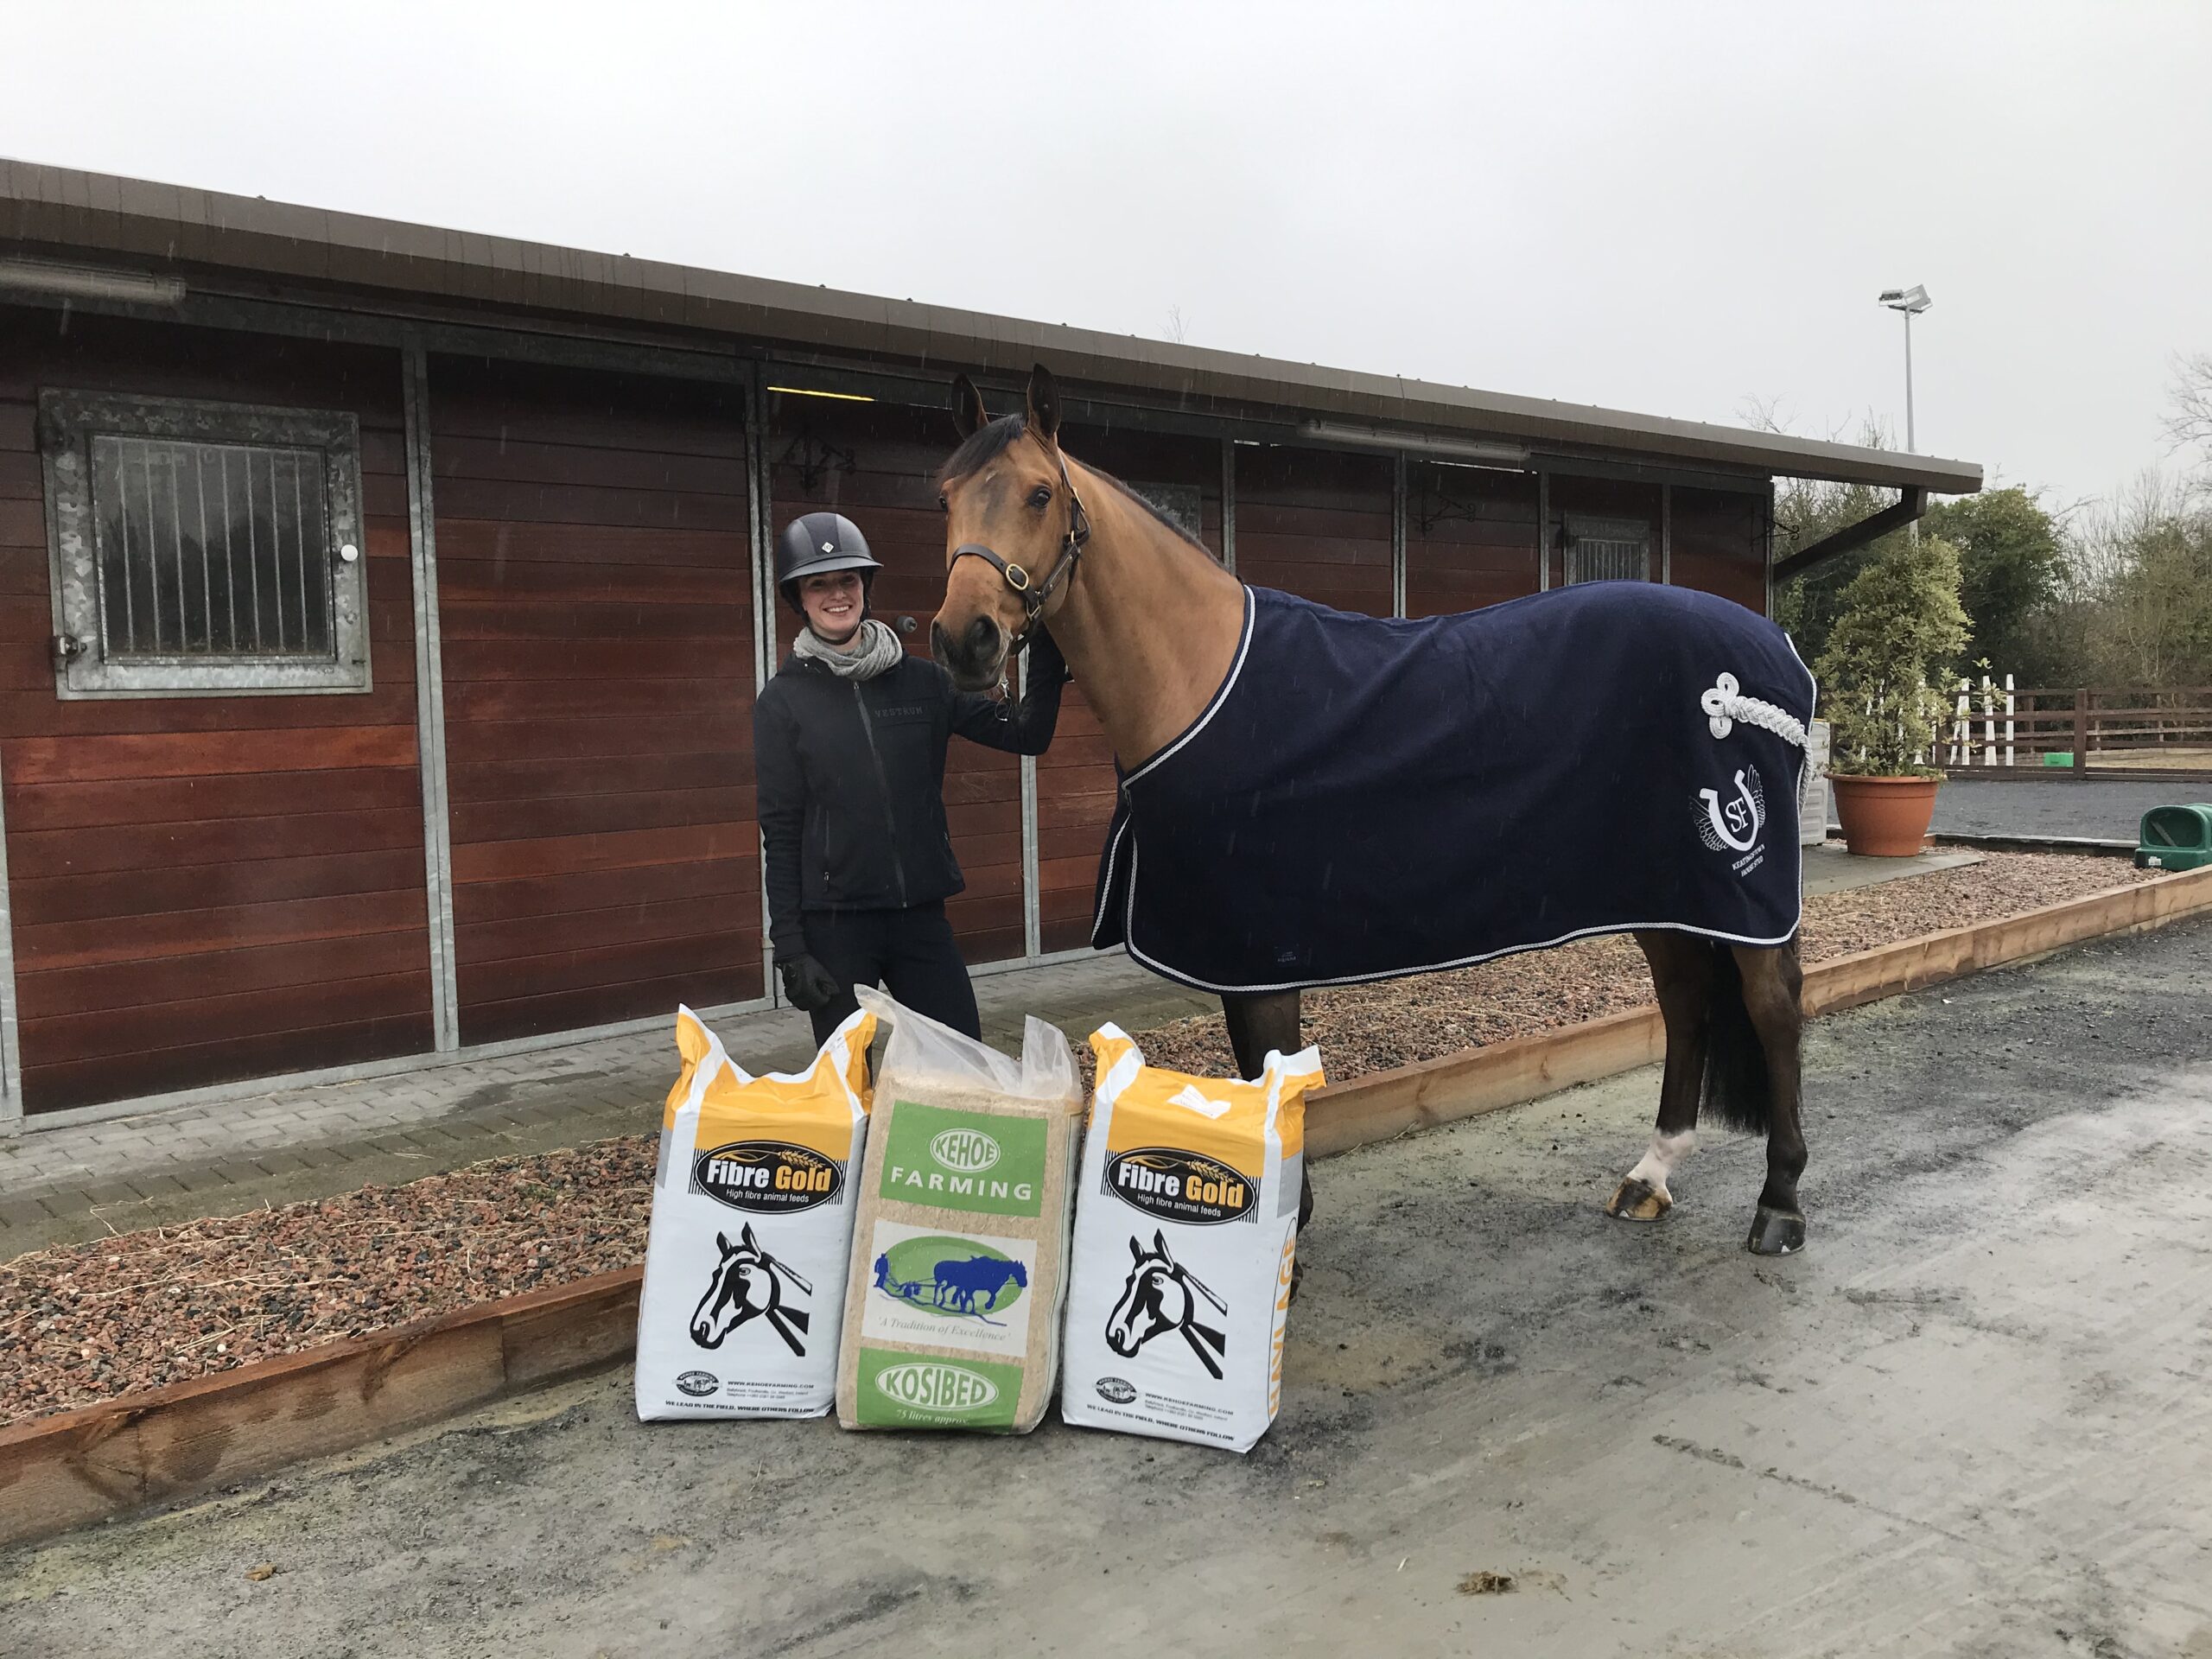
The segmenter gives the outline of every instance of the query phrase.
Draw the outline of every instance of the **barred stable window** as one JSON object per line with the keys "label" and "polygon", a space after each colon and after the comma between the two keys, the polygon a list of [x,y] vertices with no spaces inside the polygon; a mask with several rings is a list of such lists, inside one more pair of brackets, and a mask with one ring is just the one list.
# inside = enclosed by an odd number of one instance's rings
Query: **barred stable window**
{"label": "barred stable window", "polygon": [[364,594],[358,420],[351,414],[53,391],[41,396],[40,420],[52,557],[56,685],[61,698],[168,695],[357,691],[371,690]]}
{"label": "barred stable window", "polygon": [[1650,580],[1650,533],[1649,525],[1640,520],[1593,518],[1571,513],[1566,518],[1567,543],[1566,578],[1568,584],[1612,580],[1645,582]]}

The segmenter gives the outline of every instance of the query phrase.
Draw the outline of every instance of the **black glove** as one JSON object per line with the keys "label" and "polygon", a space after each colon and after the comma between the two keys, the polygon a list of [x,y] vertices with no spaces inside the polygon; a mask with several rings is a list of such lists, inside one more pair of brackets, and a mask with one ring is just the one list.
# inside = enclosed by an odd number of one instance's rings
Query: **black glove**
{"label": "black glove", "polygon": [[845,993],[845,989],[812,955],[802,955],[778,963],[786,999],[798,1009],[810,1014],[830,1006]]}
{"label": "black glove", "polygon": [[1032,690],[1045,684],[1058,685],[1067,683],[1072,678],[1063,655],[1044,624],[1040,620],[1032,626],[1027,642],[1029,661],[1029,684]]}

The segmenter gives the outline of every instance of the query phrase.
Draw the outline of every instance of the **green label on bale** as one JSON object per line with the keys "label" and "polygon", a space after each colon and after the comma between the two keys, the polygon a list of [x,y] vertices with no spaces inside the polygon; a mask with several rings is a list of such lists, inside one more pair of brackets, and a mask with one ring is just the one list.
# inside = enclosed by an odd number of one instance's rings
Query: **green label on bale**
{"label": "green label on bale", "polygon": [[1041,1213],[1048,1125],[1044,1118],[996,1116],[900,1101],[895,1103],[880,1170],[880,1194],[887,1199],[964,1211],[1035,1217]]}
{"label": "green label on bale", "polygon": [[1023,1376],[1021,1365],[963,1358],[955,1360],[862,1346],[857,1364],[857,1421],[875,1427],[1010,1429],[1014,1422]]}

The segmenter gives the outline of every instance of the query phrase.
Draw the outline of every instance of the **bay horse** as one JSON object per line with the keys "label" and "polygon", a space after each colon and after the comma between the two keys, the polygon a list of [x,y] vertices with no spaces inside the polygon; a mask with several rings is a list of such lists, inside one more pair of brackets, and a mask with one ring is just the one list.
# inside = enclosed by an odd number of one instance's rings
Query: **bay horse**
{"label": "bay horse", "polygon": [[[933,653],[963,690],[981,691],[1001,685],[1031,630],[1046,624],[1105,732],[1124,780],[1187,738],[1243,664],[1250,605],[1244,585],[1204,547],[1110,475],[1079,461],[1059,446],[1062,403],[1052,374],[1040,364],[1031,373],[1024,411],[993,418],[966,375],[954,382],[954,416],[960,442],[938,474],[940,504],[947,517],[945,594],[932,628]],[[1604,1206],[1621,1221],[1656,1223],[1673,1206],[1669,1181],[1693,1148],[1701,1107],[1726,1126],[1766,1135],[1769,1166],[1746,1244],[1755,1254],[1783,1255],[1802,1249],[1807,1232],[1797,1187],[1808,1158],[1801,1125],[1802,973],[1796,931],[1776,943],[1727,943],[1695,932],[1627,925],[1597,931],[1631,931],[1649,963],[1667,1039],[1656,1122],[1649,1146]],[[1257,1078],[1268,1052],[1301,1047],[1299,990],[1221,995],[1227,1031],[1242,1075]],[[1718,738],[1738,706],[1707,702]],[[1747,702],[1746,721],[1782,714],[1770,704]],[[1655,607],[1679,589],[1653,588]],[[1737,690],[1726,673],[1712,696]],[[1410,631],[1422,623],[1376,625]]]}

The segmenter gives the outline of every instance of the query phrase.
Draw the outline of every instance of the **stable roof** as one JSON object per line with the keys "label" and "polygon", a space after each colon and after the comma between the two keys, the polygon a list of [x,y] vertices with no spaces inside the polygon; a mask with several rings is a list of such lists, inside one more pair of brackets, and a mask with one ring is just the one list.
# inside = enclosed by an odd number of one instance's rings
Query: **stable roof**
{"label": "stable roof", "polygon": [[429,301],[478,310],[575,317],[631,327],[736,337],[820,353],[1006,374],[1044,360],[1063,378],[1192,405],[1255,406],[1454,438],[1490,439],[1685,465],[1963,494],[1981,488],[1980,465],[1226,352],[359,215],[0,159],[0,251],[82,258],[182,278],[198,290],[249,292],[238,283],[340,290],[352,306]]}

